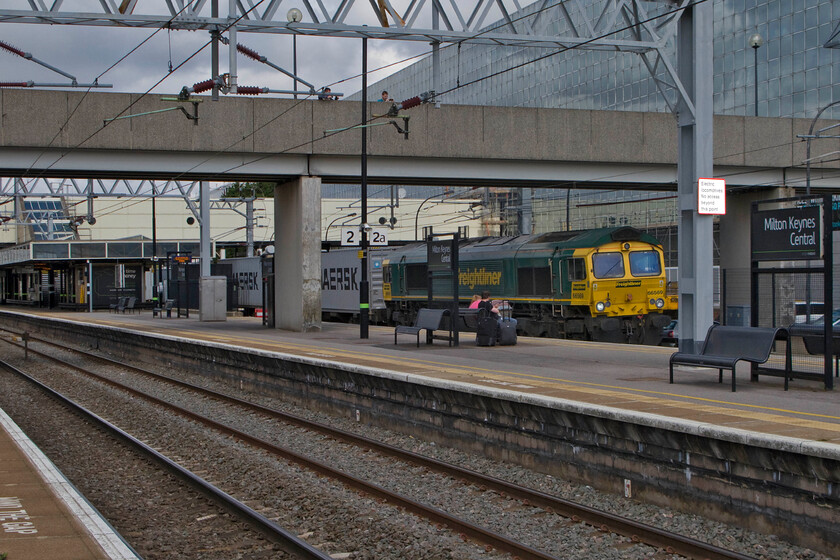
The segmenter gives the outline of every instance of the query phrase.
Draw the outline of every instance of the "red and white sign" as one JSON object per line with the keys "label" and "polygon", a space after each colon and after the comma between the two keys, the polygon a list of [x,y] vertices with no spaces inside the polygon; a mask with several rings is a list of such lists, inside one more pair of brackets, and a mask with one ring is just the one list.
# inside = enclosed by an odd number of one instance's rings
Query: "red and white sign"
{"label": "red and white sign", "polygon": [[725,215],[726,209],[725,179],[700,178],[698,182],[698,201],[697,210],[698,214],[709,215]]}

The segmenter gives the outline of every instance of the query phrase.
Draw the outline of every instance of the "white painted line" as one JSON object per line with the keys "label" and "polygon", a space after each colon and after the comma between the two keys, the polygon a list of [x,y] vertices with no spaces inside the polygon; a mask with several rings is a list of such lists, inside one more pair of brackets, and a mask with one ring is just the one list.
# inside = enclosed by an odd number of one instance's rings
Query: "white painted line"
{"label": "white painted line", "polygon": [[33,465],[43,479],[55,494],[59,497],[69,510],[80,522],[109,558],[113,560],[141,560],[113,529],[64,476],[55,466],[4,411],[0,408],[0,424],[7,432]]}

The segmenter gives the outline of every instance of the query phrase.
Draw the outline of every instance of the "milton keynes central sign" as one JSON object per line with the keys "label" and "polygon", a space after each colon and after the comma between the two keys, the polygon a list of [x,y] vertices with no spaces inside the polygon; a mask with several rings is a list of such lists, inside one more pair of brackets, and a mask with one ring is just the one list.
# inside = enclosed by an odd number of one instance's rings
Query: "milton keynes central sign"
{"label": "milton keynes central sign", "polygon": [[822,258],[821,217],[821,208],[817,206],[807,206],[807,207],[772,210],[753,212],[751,224],[752,261],[779,260],[806,260]]}

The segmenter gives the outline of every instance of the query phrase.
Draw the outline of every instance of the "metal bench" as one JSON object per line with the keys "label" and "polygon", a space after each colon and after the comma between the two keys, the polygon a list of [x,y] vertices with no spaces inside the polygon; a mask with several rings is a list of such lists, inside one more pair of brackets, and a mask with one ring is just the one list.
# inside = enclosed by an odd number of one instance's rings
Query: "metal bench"
{"label": "metal bench", "polygon": [[[421,330],[427,330],[427,343],[431,343],[434,338],[443,338],[434,336],[434,330],[441,330],[444,316],[449,315],[449,310],[445,309],[431,309],[423,308],[419,310],[413,326],[401,325],[396,327],[394,335],[395,345],[397,344],[397,334],[414,334],[417,339],[417,347],[419,347],[419,335]],[[450,347],[452,344],[452,335],[451,328],[448,338]]]}
{"label": "metal bench", "polygon": [[153,309],[153,318],[158,316],[163,317],[163,313],[166,312],[166,317],[171,319],[171,311],[174,305],[174,299],[166,299],[163,306],[155,306]]}
{"label": "metal bench", "polygon": [[[826,351],[825,344],[825,325],[815,325],[794,323],[787,328],[790,338],[802,337],[806,353],[813,355],[825,355]],[[832,331],[830,347],[831,354],[834,360],[834,371],[835,377],[840,376],[840,327],[833,326]],[[785,390],[788,390],[788,378],[800,378],[814,380],[823,380],[825,375],[791,371],[789,376],[785,377]],[[787,362],[792,363],[792,344],[788,344]]]}
{"label": "metal bench", "polygon": [[120,297],[113,303],[109,304],[109,308],[110,312],[116,312],[124,308],[127,302],[128,297]]}
{"label": "metal bench", "polygon": [[670,384],[674,383],[674,366],[679,365],[714,368],[719,369],[719,383],[722,383],[723,369],[730,369],[732,377],[732,391],[736,392],[736,382],[735,371],[737,363],[742,360],[758,364],[764,363],[768,360],[775,341],[780,332],[784,333],[785,329],[773,328],[743,327],[714,325],[709,328],[702,350],[699,354],[692,354],[679,352],[672,354],[669,362],[670,378]]}
{"label": "metal bench", "polygon": [[136,297],[129,297],[124,299],[124,301],[119,303],[116,309],[116,312],[120,312],[124,314],[127,310],[132,313],[134,312],[137,299]]}

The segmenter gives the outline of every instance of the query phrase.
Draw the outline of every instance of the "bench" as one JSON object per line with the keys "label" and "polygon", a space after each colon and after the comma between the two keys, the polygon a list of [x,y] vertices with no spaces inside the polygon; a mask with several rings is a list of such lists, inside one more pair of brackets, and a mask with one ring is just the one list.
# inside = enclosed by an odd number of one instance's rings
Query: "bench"
{"label": "bench", "polygon": [[129,297],[125,298],[124,302],[119,303],[116,309],[116,312],[120,312],[124,314],[127,310],[132,313],[134,312],[137,299],[136,297]]}
{"label": "bench", "polygon": [[[815,325],[794,323],[787,328],[790,338],[801,337],[807,353],[813,355],[825,355],[825,334],[824,325]],[[831,354],[834,359],[834,369],[835,377],[840,376],[840,328],[833,325],[830,346]],[[791,371],[789,377],[816,380],[824,380],[824,374],[797,372]],[[792,363],[792,343],[788,347],[787,358],[788,362]],[[785,383],[785,390],[789,389],[787,377]]]}
{"label": "bench", "polygon": [[[421,330],[427,330],[427,343],[429,343],[435,338],[433,334],[435,330],[441,330],[443,318],[449,314],[449,310],[445,309],[431,309],[423,308],[418,311],[414,324],[412,326],[400,325],[396,327],[394,335],[395,345],[397,344],[397,334],[414,334],[417,339],[417,347],[419,347],[419,334]],[[450,333],[448,338],[450,347],[452,344],[452,333],[450,328]]]}
{"label": "bench", "polygon": [[157,306],[153,307],[153,317],[160,316],[162,319],[164,310],[166,313],[166,317],[171,319],[171,311],[174,305],[174,299],[166,299],[163,306]]}
{"label": "bench", "polygon": [[730,369],[732,377],[732,391],[736,392],[736,380],[735,373],[737,362],[743,360],[758,364],[766,362],[769,358],[775,341],[780,332],[784,333],[785,329],[774,328],[744,327],[714,325],[709,328],[702,350],[699,354],[692,354],[679,352],[672,354],[669,361],[670,383],[674,383],[674,366],[679,365],[714,368],[719,369],[719,383],[722,383],[723,369]]}
{"label": "bench", "polygon": [[128,297],[120,297],[113,303],[109,304],[109,308],[110,312],[116,313],[118,309],[119,310],[124,308],[128,301]]}

